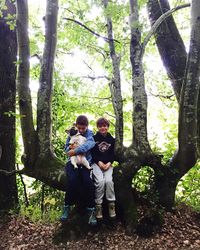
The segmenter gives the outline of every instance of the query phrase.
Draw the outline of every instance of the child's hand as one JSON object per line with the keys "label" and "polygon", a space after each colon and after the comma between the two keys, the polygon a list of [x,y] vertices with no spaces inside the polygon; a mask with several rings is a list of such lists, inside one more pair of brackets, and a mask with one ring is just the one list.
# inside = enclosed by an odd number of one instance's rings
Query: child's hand
{"label": "child's hand", "polygon": [[76,145],[75,147],[75,144],[70,144],[69,147],[71,149],[75,149]]}
{"label": "child's hand", "polygon": [[108,170],[111,166],[111,162],[106,163],[108,164],[104,164],[104,170]]}
{"label": "child's hand", "polygon": [[74,150],[72,148],[71,150],[66,153],[71,157],[71,156],[75,156],[76,155]]}
{"label": "child's hand", "polygon": [[104,170],[104,166],[105,166],[103,162],[99,161],[98,164],[99,167]]}

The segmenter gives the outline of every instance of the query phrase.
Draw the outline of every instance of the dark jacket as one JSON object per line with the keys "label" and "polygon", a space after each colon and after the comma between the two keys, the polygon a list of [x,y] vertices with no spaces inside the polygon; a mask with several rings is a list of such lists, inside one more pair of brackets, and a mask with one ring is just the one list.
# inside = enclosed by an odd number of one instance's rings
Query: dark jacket
{"label": "dark jacket", "polygon": [[113,163],[114,159],[114,148],[115,140],[110,133],[106,133],[108,134],[105,136],[104,136],[98,132],[94,135],[95,145],[91,152],[92,152],[92,158],[93,162],[97,164],[100,160],[101,161],[105,164],[109,162]]}

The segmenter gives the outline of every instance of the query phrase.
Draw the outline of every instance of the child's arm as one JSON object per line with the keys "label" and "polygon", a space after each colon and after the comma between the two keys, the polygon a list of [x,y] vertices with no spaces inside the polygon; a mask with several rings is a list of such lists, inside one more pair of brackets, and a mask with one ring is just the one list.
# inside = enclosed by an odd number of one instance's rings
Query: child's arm
{"label": "child's arm", "polygon": [[115,151],[114,153],[115,147],[115,140],[113,137],[113,142],[110,148],[110,157],[109,162],[112,164],[115,159]]}
{"label": "child's arm", "polygon": [[110,168],[111,167],[113,162],[115,158],[114,151],[115,144],[115,140],[113,137],[113,141],[110,148],[109,153],[109,158],[107,163],[105,164],[104,165],[104,170],[106,170]]}
{"label": "child's arm", "polygon": [[95,144],[95,145],[92,149],[91,151],[92,157],[93,162],[97,164],[98,164],[99,161],[98,152],[97,144]]}
{"label": "child's arm", "polygon": [[66,141],[65,148],[65,152],[68,152],[70,150],[70,146],[69,141],[70,141],[70,137],[68,136]]}
{"label": "child's arm", "polygon": [[87,152],[95,146],[95,142],[93,137],[93,133],[91,132],[87,138],[85,139],[87,139],[86,142],[74,150],[76,155],[78,154],[82,154]]}

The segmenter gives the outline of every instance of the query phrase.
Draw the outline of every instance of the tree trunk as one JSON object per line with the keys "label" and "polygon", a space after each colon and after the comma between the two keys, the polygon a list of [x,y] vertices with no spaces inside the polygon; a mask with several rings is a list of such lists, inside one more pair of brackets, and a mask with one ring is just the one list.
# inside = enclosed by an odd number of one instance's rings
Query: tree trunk
{"label": "tree trunk", "polygon": [[58,5],[58,0],[48,0],[47,3],[45,19],[45,43],[40,76],[40,85],[38,93],[37,112],[37,130],[39,142],[39,157],[44,157],[47,155],[52,155],[52,146],[51,142],[52,126],[52,120],[51,108],[53,88],[53,74],[55,54],[56,50],[57,34],[57,27]]}
{"label": "tree trunk", "polygon": [[[199,70],[200,66],[199,57],[200,52],[199,43],[199,5],[198,7],[199,1],[192,1],[192,9],[191,14],[193,22],[192,23],[192,28],[190,42],[190,49],[188,59],[183,42],[181,38],[175,23],[172,17],[168,17],[159,27],[156,32],[156,41],[161,57],[163,61],[169,77],[171,79],[173,88],[179,103],[179,119],[178,138],[179,146],[173,157],[167,166],[165,171],[157,172],[156,180],[156,184],[159,194],[161,204],[168,207],[173,205],[173,201],[175,196],[175,189],[179,179],[193,167],[197,159],[197,142],[199,127],[199,114],[200,110],[198,109],[199,101]],[[157,1],[149,0],[148,3],[148,10],[150,19],[152,24],[165,12],[170,9],[168,1],[166,0]],[[168,199],[163,198],[168,196]]]}
{"label": "tree trunk", "polygon": [[[160,25],[156,31],[155,38],[158,49],[168,75],[172,82],[172,86],[177,99],[179,102],[181,89],[185,71],[187,56],[186,49],[185,51],[185,46],[177,28],[174,20],[172,16],[170,16]],[[149,18],[151,22],[152,26],[158,18],[164,13],[171,9],[170,8],[168,0],[148,0],[148,10]]]}
{"label": "tree trunk", "polygon": [[30,68],[29,61],[30,55],[29,46],[28,23],[28,4],[27,0],[17,0],[17,33],[19,49],[19,58],[20,62],[18,72],[18,90],[20,106],[21,124],[24,147],[24,151],[23,162],[25,167],[22,173],[39,180],[54,188],[61,190],[65,190],[66,184],[66,176],[64,172],[64,163],[60,160],[52,153],[51,142],[51,105],[53,78],[53,69],[56,45],[57,33],[57,24],[58,4],[58,0],[47,0],[46,14],[45,19],[45,41],[40,80],[40,86],[38,96],[38,100],[37,107],[38,105],[37,122],[37,131],[35,131],[33,122],[32,107],[29,83],[29,76],[30,78],[29,69]]}
{"label": "tree trunk", "polygon": [[200,12],[200,2],[196,0],[193,0],[191,7],[191,19],[192,21],[191,26],[190,46],[185,74],[185,75],[182,87],[180,103],[179,112],[179,129],[178,140],[179,144],[178,151],[174,156],[171,164],[177,164],[179,169],[180,175],[182,176],[190,170],[195,164],[197,160],[197,137],[198,133],[197,124],[198,100],[199,96],[200,84],[199,78],[200,74],[200,18],[199,20]]}
{"label": "tree trunk", "polygon": [[131,31],[130,54],[130,58],[132,69],[132,89],[133,93],[132,95],[133,109],[132,120],[133,131],[132,146],[138,150],[139,154],[146,155],[151,155],[151,151],[147,135],[147,97],[145,87],[144,71],[143,69],[141,53],[141,32],[138,25],[139,24],[138,1],[136,0],[130,0],[130,27]]}
{"label": "tree trunk", "polygon": [[[115,132],[115,141],[116,141],[115,145],[116,151],[120,154],[124,151],[122,150],[123,146],[123,103],[121,91],[121,86],[120,65],[120,55],[117,55],[115,48],[115,44],[113,36],[112,20],[110,14],[107,14],[106,16],[108,41],[109,45],[110,55],[112,62],[112,71],[113,75],[112,80],[109,84],[111,94],[112,98],[112,102],[116,118],[115,127],[116,127]],[[108,0],[103,0],[105,10],[108,10],[107,9],[109,2]]]}
{"label": "tree trunk", "polygon": [[113,180],[114,178],[116,198],[118,210],[118,214],[126,227],[126,229],[129,234],[133,233],[136,227],[137,223],[137,208],[133,192],[132,185],[132,180],[134,175],[137,171],[136,164],[136,159],[133,161],[128,161],[121,163],[118,167],[114,169]]}
{"label": "tree trunk", "polygon": [[170,211],[174,205],[175,198],[175,194],[176,188],[178,182],[178,178],[177,174],[173,169],[169,170],[170,169],[165,166],[164,167],[160,167],[155,169],[155,187],[158,197],[157,196],[159,204],[163,206],[167,211]]}
{"label": "tree trunk", "polygon": [[[3,17],[0,22],[1,27],[0,30],[0,146],[2,152],[0,156],[0,169],[11,171],[15,170],[15,146],[16,148],[15,139],[15,116],[16,94],[16,71],[17,49],[16,30],[11,30],[9,26],[6,21],[7,15],[15,15],[16,11],[14,4],[7,0],[6,2],[7,10],[3,12]],[[18,198],[16,182],[16,176],[14,175],[11,177],[0,175],[0,209],[4,209],[6,210],[14,207],[18,202]]]}
{"label": "tree trunk", "polygon": [[17,89],[19,97],[20,120],[21,122],[22,135],[24,147],[24,151],[23,160],[25,166],[32,166],[36,157],[36,153],[38,148],[36,144],[36,135],[33,122],[32,103],[30,90],[29,85],[29,80],[30,62],[29,64],[30,56],[29,40],[28,31],[28,5],[27,0],[17,0],[17,36],[18,48],[19,60],[17,82]]}

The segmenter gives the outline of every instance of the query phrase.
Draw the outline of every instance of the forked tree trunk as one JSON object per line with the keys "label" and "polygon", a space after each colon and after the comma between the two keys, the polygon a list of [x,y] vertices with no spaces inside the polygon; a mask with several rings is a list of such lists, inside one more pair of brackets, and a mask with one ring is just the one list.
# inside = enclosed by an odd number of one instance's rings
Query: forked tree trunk
{"label": "forked tree trunk", "polygon": [[64,163],[62,162],[53,155],[51,145],[51,109],[52,87],[53,68],[55,53],[57,34],[56,35],[57,24],[58,2],[57,0],[48,0],[47,4],[45,20],[45,43],[40,80],[40,86],[38,96],[38,101],[37,105],[38,109],[37,118],[37,130],[34,129],[32,110],[32,105],[29,84],[29,76],[30,66],[29,62],[30,54],[28,28],[28,4],[27,0],[17,0],[17,32],[19,51],[18,85],[19,102],[20,108],[22,133],[24,145],[24,149],[23,162],[25,167],[23,172],[28,175],[42,181],[55,188],[63,190],[65,189],[65,184]]}
{"label": "forked tree trunk", "polygon": [[[162,59],[166,68],[169,78],[171,79],[173,88],[179,103],[178,140],[179,146],[177,150],[168,165],[163,169],[158,169],[156,172],[156,184],[159,194],[160,202],[169,208],[174,205],[175,190],[177,184],[181,177],[185,174],[195,165],[197,158],[197,144],[199,121],[198,115],[199,113],[198,105],[199,101],[199,69],[200,65],[199,30],[199,17],[198,19],[200,9],[198,5],[200,1],[192,1],[191,15],[192,21],[192,28],[190,40],[190,48],[188,56],[187,56],[183,42],[177,29],[174,21],[172,17],[167,18],[160,26],[160,27],[156,32],[156,42]],[[148,5],[149,15],[152,25],[162,13],[167,11],[170,9],[168,0],[155,1],[149,0]]]}
{"label": "forked tree trunk", "polygon": [[[196,160],[196,143],[195,138],[197,131],[197,108],[199,84],[197,80],[199,76],[199,34],[195,31],[200,30],[198,18],[194,18],[195,22],[192,30],[191,41],[196,41],[191,44],[186,74],[183,75],[184,70],[182,65],[179,73],[177,75],[175,70],[167,60],[168,66],[168,70],[174,70],[169,72],[169,76],[173,75],[174,90],[180,103],[179,130],[179,151],[174,156],[170,164],[166,166],[162,166],[160,158],[152,153],[148,140],[146,127],[147,123],[147,98],[145,90],[144,75],[142,64],[141,47],[141,35],[138,26],[138,1],[134,0],[130,0],[131,45],[130,54],[133,75],[133,138],[132,145],[127,148],[123,146],[123,102],[121,93],[120,70],[120,57],[116,54],[113,36],[111,13],[106,12],[106,19],[108,39],[113,70],[113,78],[110,84],[110,88],[112,95],[112,100],[116,117],[116,150],[119,159],[120,165],[116,170],[114,174],[116,193],[119,203],[121,207],[124,220],[130,232],[136,224],[136,208],[134,198],[132,191],[132,179],[139,169],[143,166],[150,166],[154,168],[155,174],[155,185],[159,194],[160,201],[164,206],[169,207],[173,206],[176,185],[181,176],[189,170],[194,164]],[[64,164],[54,156],[51,147],[51,105],[53,68],[56,44],[56,36],[58,0],[48,0],[45,20],[46,26],[45,42],[40,81],[40,87],[38,95],[37,131],[34,130],[32,115],[30,97],[28,86],[29,67],[28,63],[29,51],[27,46],[28,44],[27,26],[24,26],[22,30],[18,30],[18,37],[19,47],[25,46],[27,53],[21,55],[22,62],[19,64],[25,68],[19,68],[19,84],[21,84],[21,91],[19,87],[19,95],[22,114],[28,113],[22,121],[22,128],[24,131],[24,142],[26,155],[24,157],[30,159],[29,164],[25,160],[25,173],[59,189],[64,189],[65,185],[65,176],[61,170]],[[184,61],[186,55],[180,55],[184,50],[184,46],[179,38],[180,52],[177,56],[176,62],[180,63]],[[20,4],[27,6],[27,1],[17,1],[21,11],[26,10]],[[21,17],[25,18],[21,24],[27,24],[27,13],[23,16],[18,15],[19,22]],[[108,0],[104,0],[104,6],[106,9],[109,3]],[[171,50],[169,54],[163,53],[170,58],[174,54]],[[26,70],[26,82],[23,78],[23,69]],[[27,90],[27,95],[23,95],[23,89]],[[22,39],[25,34],[26,39],[24,44]],[[32,144],[27,138],[33,139]],[[193,1],[192,4],[197,4],[197,1]],[[165,43],[164,49],[167,50]],[[172,23],[169,25],[176,25]]]}

